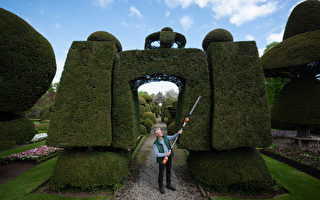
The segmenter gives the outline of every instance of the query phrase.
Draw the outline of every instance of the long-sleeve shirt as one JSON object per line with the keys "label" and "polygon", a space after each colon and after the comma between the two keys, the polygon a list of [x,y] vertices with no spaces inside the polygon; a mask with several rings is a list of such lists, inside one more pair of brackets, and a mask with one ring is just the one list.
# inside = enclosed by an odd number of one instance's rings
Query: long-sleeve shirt
{"label": "long-sleeve shirt", "polygon": [[[161,140],[160,141],[158,137],[157,139],[162,145],[164,149],[164,153],[159,153],[157,146],[154,143],[154,152],[157,158],[158,157],[165,157],[167,152],[169,151],[163,139]],[[179,134],[180,133],[177,133],[171,136],[167,136],[167,137],[169,140],[173,140],[177,138]]]}

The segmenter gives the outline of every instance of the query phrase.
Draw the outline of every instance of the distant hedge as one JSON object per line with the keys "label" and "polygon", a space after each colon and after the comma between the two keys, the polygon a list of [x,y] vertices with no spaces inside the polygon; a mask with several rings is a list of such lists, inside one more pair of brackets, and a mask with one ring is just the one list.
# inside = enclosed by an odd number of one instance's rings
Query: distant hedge
{"label": "distant hedge", "polygon": [[49,42],[45,38],[26,22],[16,15],[0,7],[0,92],[0,112],[4,112],[25,111],[32,107],[36,102],[48,89],[52,81],[56,71],[56,64],[53,49]]}
{"label": "distant hedge", "polygon": [[273,105],[271,112],[272,127],[282,129],[295,129],[299,126],[320,126],[320,108],[319,104],[320,100],[320,81],[315,78],[311,79],[305,78],[301,78],[299,79],[294,79],[287,83],[278,95]]}
{"label": "distant hedge", "polygon": [[170,135],[175,134],[175,122],[171,122],[168,127],[167,129],[167,133]]}
{"label": "distant hedge", "polygon": [[113,112],[112,110],[113,126],[114,139],[116,147],[125,148],[133,147],[136,141],[137,133],[135,126],[139,126],[139,123],[135,123],[134,103],[133,92],[129,82],[145,77],[147,75],[166,74],[177,77],[184,82],[184,86],[180,92],[183,95],[178,98],[183,99],[178,106],[177,113],[176,124],[182,125],[185,116],[187,116],[199,95],[202,96],[201,100],[190,118],[190,122],[179,139],[180,145],[187,149],[200,150],[208,150],[211,148],[210,139],[210,116],[211,96],[210,84],[208,67],[206,54],[202,50],[196,49],[154,49],[150,50],[135,50],[120,52],[119,55],[121,59],[120,64],[115,66],[114,70],[113,87]]}
{"label": "distant hedge", "polygon": [[156,118],[154,114],[155,113],[150,112],[146,112],[142,114],[142,119],[144,119],[149,118],[152,122],[154,125],[156,122]]}
{"label": "distant hedge", "polygon": [[116,49],[114,44],[110,42],[100,42],[89,41],[85,42],[73,42],[68,54],[63,72],[60,81],[59,90],[56,95],[54,106],[54,112],[51,119],[48,134],[47,144],[51,146],[75,147],[78,146],[111,146],[112,140],[111,107],[112,98],[111,95],[112,69],[114,62],[114,58],[116,55]]}
{"label": "distant hedge", "polygon": [[147,128],[147,132],[148,134],[151,133],[152,125],[153,127],[153,122],[148,118],[147,118],[143,120],[143,125]]}
{"label": "distant hedge", "polygon": [[148,134],[146,126],[142,124],[140,124],[140,134],[141,134],[143,135]]}
{"label": "distant hedge", "polygon": [[259,153],[255,148],[242,148],[225,151],[207,152],[191,151],[187,159],[188,167],[191,171],[197,181],[218,191],[226,192],[231,191],[240,191],[261,193],[268,192],[272,192],[272,187],[275,183],[272,178],[265,162]]}
{"label": "distant hedge", "polygon": [[31,140],[37,132],[34,126],[33,122],[23,117],[22,117],[8,121],[0,121],[0,150],[4,150],[9,148],[17,144],[24,144],[31,141]]}
{"label": "distant hedge", "polygon": [[268,106],[268,102],[266,92],[263,72],[259,60],[257,48],[255,42],[212,42],[207,49],[209,66],[212,76],[213,85],[212,90],[213,97],[212,128],[212,147],[221,150],[231,149],[241,147],[268,147],[272,142],[270,119],[270,114]]}
{"label": "distant hedge", "polygon": [[129,166],[130,160],[130,156],[112,152],[93,152],[65,151],[60,154],[55,167],[54,171],[50,180],[50,188],[57,191],[62,190],[67,188],[69,189],[88,190],[101,189],[101,187],[111,187],[116,184],[120,183],[130,173]]}

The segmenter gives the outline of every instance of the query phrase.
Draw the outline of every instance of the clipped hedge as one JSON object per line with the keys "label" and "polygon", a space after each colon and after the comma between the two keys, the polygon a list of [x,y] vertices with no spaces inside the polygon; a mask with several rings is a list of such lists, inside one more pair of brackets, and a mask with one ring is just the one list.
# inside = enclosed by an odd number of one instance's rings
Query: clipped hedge
{"label": "clipped hedge", "polygon": [[206,35],[202,43],[202,48],[203,46],[204,51],[208,51],[207,50],[209,46],[212,42],[231,42],[233,41],[233,37],[231,33],[228,31],[224,29],[216,29],[214,30],[213,30]]}
{"label": "clipped hedge", "polygon": [[114,64],[114,58],[116,55],[116,49],[113,43],[109,42],[92,42],[94,41],[80,42],[75,41],[72,45],[69,51],[61,78],[58,90],[55,99],[54,112],[51,118],[48,134],[47,145],[52,146],[72,147],[79,146],[110,146],[112,141],[111,112],[111,94],[112,68]]}
{"label": "clipped hedge", "polygon": [[122,51],[122,47],[120,41],[112,34],[108,32],[104,31],[97,31],[93,33],[88,36],[87,41],[93,41],[102,42],[106,41],[109,42],[113,42],[115,45],[117,49],[117,53],[118,52]]}
{"label": "clipped hedge", "polygon": [[23,117],[22,117],[8,121],[0,121],[0,150],[5,150],[17,144],[24,144],[31,141],[31,140],[37,132],[34,126],[33,122]]}
{"label": "clipped hedge", "polygon": [[54,77],[56,70],[56,64],[53,49],[49,42],[45,38],[26,22],[16,15],[0,7],[0,92],[0,112],[4,112],[25,111],[32,107],[36,102],[48,89]]}
{"label": "clipped hedge", "polygon": [[153,127],[153,122],[148,118],[147,118],[143,120],[143,125],[147,128],[147,132],[148,134],[151,133],[152,125]]}
{"label": "clipped hedge", "polygon": [[268,167],[259,153],[255,148],[241,148],[226,151],[206,152],[201,152],[191,151],[187,159],[188,168],[189,168],[197,181],[215,190],[224,192],[233,191],[240,191],[261,193],[268,192],[272,192],[272,187],[275,183],[270,174]]}
{"label": "clipped hedge", "polygon": [[139,101],[139,104],[145,106],[146,106],[146,102],[145,98],[144,98],[140,96],[138,97]]}
{"label": "clipped hedge", "polygon": [[147,118],[151,120],[154,125],[156,122],[156,118],[154,114],[155,113],[149,112],[144,112],[142,115],[142,119],[146,119]]}
{"label": "clipped hedge", "polygon": [[146,126],[142,124],[140,124],[140,133],[141,135],[145,135],[148,134]]}
{"label": "clipped hedge", "polygon": [[263,73],[259,60],[257,48],[255,42],[212,42],[207,50],[209,66],[211,71],[213,84],[212,91],[214,102],[212,116],[212,146],[219,150],[223,150],[241,147],[268,147],[272,142],[271,128],[270,121],[270,117]]}
{"label": "clipped hedge", "polygon": [[272,107],[271,113],[272,127],[282,129],[295,129],[299,126],[320,126],[320,106],[318,106],[320,101],[320,81],[315,78],[310,79],[308,78],[300,78],[298,79],[294,79],[285,85],[278,95]]}
{"label": "clipped hedge", "polygon": [[168,127],[167,129],[167,133],[171,135],[174,134],[175,134],[175,122],[171,122]]}
{"label": "clipped hedge", "polygon": [[297,5],[292,11],[287,22],[285,30],[283,37],[284,40],[295,35],[311,31],[320,30],[320,2],[317,0],[307,0]]}
{"label": "clipped hedge", "polygon": [[81,152],[65,151],[60,154],[56,164],[51,178],[50,179],[50,188],[57,191],[61,190],[66,189],[91,190],[114,186],[115,184],[119,184],[130,172],[129,168],[130,160],[130,156],[112,152]]}
{"label": "clipped hedge", "polygon": [[211,145],[210,142],[210,116],[211,96],[209,73],[206,54],[202,50],[196,49],[153,49],[151,50],[138,50],[124,51],[119,54],[121,60],[120,64],[115,66],[114,70],[113,87],[113,132],[116,136],[113,138],[117,147],[124,148],[133,147],[136,141],[137,135],[135,126],[139,126],[139,123],[135,123],[134,102],[132,91],[129,83],[147,75],[166,74],[179,78],[184,84],[179,98],[184,99],[178,103],[176,124],[182,125],[185,116],[187,116],[199,95],[202,96],[201,100],[191,116],[189,125],[185,128],[184,133],[179,139],[180,145],[187,149],[200,150],[209,150]]}

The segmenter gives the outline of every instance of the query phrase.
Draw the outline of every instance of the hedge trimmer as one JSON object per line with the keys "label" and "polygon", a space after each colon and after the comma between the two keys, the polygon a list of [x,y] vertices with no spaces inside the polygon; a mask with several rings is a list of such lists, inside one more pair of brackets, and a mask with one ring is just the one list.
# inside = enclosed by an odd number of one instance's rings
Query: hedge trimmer
{"label": "hedge trimmer", "polygon": [[[199,96],[192,108],[190,112],[186,118],[185,119],[181,129],[179,130],[182,130],[189,121],[189,118],[195,108],[199,101],[201,97],[202,96]],[[179,136],[174,140],[172,147],[171,146],[171,150],[168,151],[171,152]],[[163,159],[162,163],[165,164],[166,164],[167,160],[168,160],[168,156],[167,156]]]}

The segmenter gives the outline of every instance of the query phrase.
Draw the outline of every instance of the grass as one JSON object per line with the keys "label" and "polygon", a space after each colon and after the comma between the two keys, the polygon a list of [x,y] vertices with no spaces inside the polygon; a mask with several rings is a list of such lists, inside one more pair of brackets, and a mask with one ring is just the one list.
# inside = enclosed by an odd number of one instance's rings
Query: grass
{"label": "grass", "polygon": [[45,140],[38,142],[22,146],[23,147],[18,147],[18,148],[7,150],[0,153],[0,158],[2,158],[10,155],[15,153],[19,153],[24,151],[38,147],[42,145],[45,145]]}
{"label": "grass", "polygon": [[[281,185],[289,191],[289,194],[284,194],[278,195],[271,199],[278,200],[306,200],[304,199],[313,200],[318,200],[320,197],[320,180],[306,174],[294,168],[280,162],[264,155],[262,155],[267,164],[269,168],[273,178]],[[239,199],[237,198],[233,198],[228,196],[226,197],[215,197],[211,199],[218,200],[226,200]]]}

